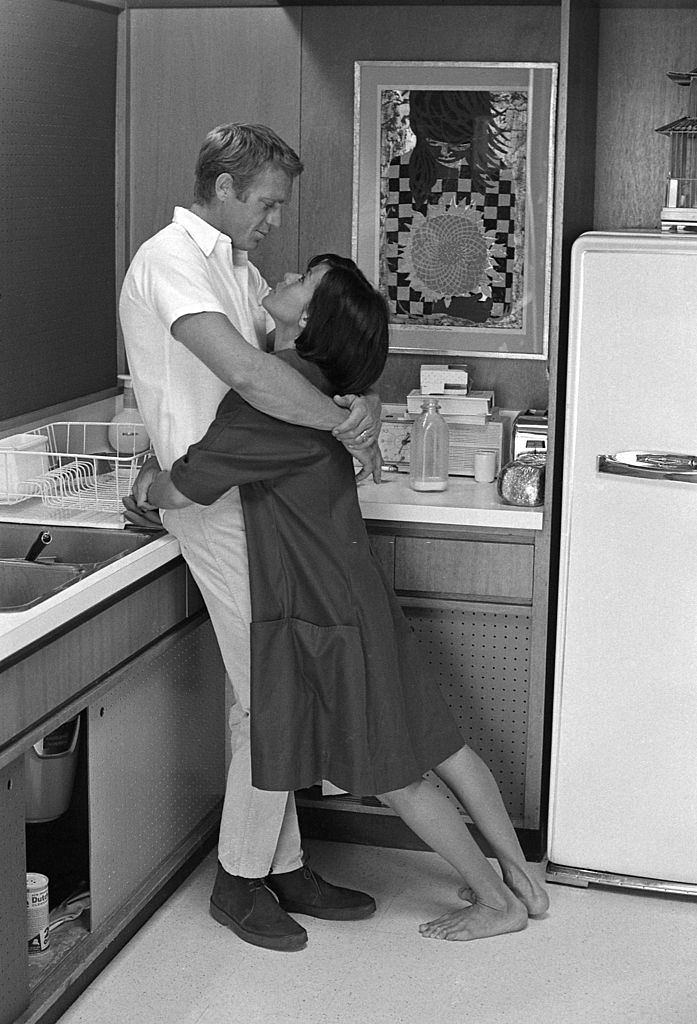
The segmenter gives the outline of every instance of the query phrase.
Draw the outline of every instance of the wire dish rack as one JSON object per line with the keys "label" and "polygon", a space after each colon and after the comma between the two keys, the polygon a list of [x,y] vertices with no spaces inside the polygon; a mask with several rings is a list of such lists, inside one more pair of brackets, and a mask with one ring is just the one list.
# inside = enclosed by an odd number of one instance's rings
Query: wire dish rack
{"label": "wire dish rack", "polygon": [[[28,432],[4,439],[0,446],[0,505],[12,505],[38,498],[42,505],[66,510],[91,511],[121,514],[122,498],[130,494],[137,473],[152,451],[138,452],[123,450],[124,423],[119,424],[122,446],[118,451],[108,451],[107,433],[110,423],[76,422],[54,422]],[[134,445],[137,437],[142,437],[142,424],[133,424]]]}

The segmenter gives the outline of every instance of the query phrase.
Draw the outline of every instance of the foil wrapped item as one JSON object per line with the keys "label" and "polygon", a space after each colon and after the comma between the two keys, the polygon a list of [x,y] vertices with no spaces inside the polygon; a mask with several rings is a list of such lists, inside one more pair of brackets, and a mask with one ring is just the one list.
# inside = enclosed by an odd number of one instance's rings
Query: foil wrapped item
{"label": "foil wrapped item", "polygon": [[544,504],[546,458],[544,454],[534,454],[522,454],[502,467],[497,478],[497,491],[501,499],[508,504],[523,506],[538,506]]}

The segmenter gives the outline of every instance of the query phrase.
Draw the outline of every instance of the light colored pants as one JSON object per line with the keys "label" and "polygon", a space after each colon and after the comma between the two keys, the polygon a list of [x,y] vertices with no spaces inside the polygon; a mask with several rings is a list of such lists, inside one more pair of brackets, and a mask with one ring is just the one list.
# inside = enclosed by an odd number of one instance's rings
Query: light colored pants
{"label": "light colored pants", "polygon": [[247,551],[243,518],[238,489],[234,487],[211,506],[192,505],[182,510],[163,512],[165,528],[178,539],[185,559],[200,589],[211,618],[235,701],[230,711],[231,753],[218,845],[218,860],[229,874],[252,878],[294,870],[302,865],[301,843],[293,793],[261,791],[251,785],[250,698],[250,629],[251,613]]}

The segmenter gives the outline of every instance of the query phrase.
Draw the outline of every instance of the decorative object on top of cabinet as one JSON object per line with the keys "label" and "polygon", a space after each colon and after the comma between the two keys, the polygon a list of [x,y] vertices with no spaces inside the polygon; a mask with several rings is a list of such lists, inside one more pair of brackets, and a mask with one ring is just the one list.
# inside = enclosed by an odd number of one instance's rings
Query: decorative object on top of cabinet
{"label": "decorative object on top of cabinet", "polygon": [[663,231],[697,231],[697,67],[688,73],[668,72],[668,77],[679,85],[688,87],[688,114],[654,130],[670,137],[671,145],[669,170],[666,183],[665,204],[661,214],[661,227]]}
{"label": "decorative object on top of cabinet", "polygon": [[545,454],[523,454],[502,467],[497,477],[497,491],[502,500],[508,504],[523,506],[536,506],[544,504],[544,495],[546,458]]}
{"label": "decorative object on top of cabinet", "polygon": [[391,347],[393,351],[456,354],[464,352],[493,357],[546,358],[549,328],[552,182],[557,65],[553,63],[356,61],[355,65],[354,182],[353,257],[387,297],[391,314]]}

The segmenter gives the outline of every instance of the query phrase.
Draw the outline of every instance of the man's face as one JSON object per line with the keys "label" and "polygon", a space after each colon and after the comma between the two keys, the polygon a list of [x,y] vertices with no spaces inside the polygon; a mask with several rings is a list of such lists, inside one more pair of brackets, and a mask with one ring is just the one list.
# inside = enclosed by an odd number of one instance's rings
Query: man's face
{"label": "man's face", "polygon": [[232,237],[234,248],[253,251],[272,229],[280,226],[282,206],[289,201],[292,193],[292,180],[284,171],[269,163],[257,176],[246,191],[239,197],[235,195],[234,186],[228,191],[223,205],[220,229]]}

